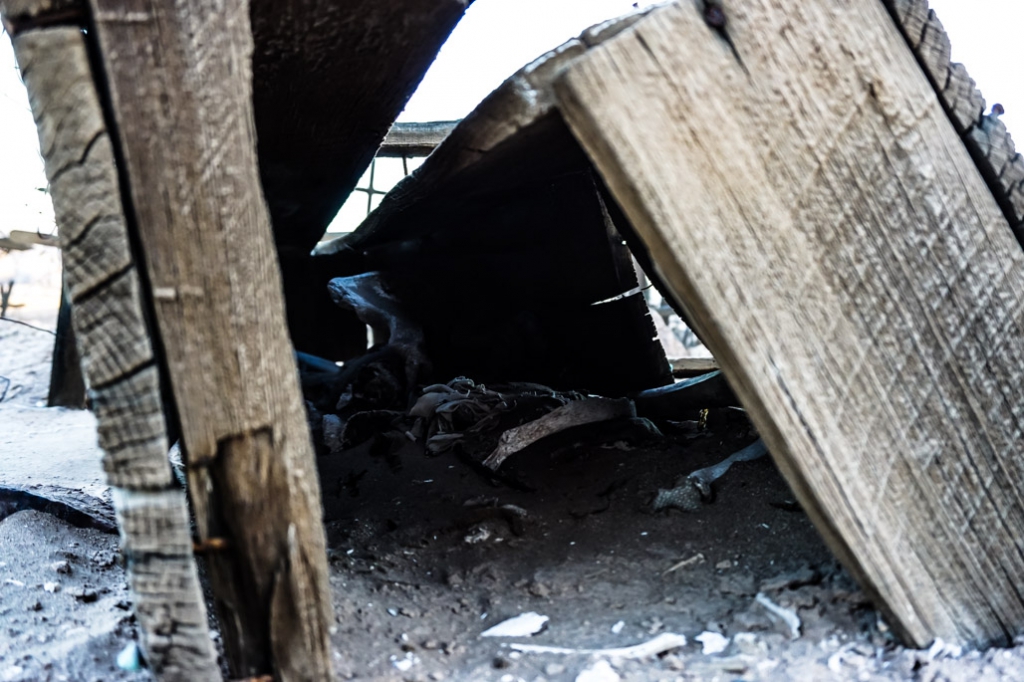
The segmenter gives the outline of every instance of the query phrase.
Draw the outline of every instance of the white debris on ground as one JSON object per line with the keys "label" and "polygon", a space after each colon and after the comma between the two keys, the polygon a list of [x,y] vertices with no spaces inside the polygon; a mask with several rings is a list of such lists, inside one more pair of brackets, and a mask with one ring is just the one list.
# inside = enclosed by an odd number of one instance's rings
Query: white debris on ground
{"label": "white debris on ground", "polygon": [[527,637],[539,633],[544,628],[550,617],[531,612],[527,612],[498,624],[481,633],[480,637]]}
{"label": "white debris on ground", "polygon": [[618,682],[622,679],[607,661],[602,659],[593,664],[592,666],[580,672],[575,679],[575,682]]}
{"label": "white debris on ground", "polygon": [[728,646],[731,640],[717,632],[705,631],[693,638],[702,644],[702,654],[707,655],[717,654],[723,652]]}
{"label": "white debris on ground", "polygon": [[683,635],[672,633],[663,633],[650,640],[633,646],[625,647],[596,649],[572,648],[514,643],[509,645],[514,650],[526,653],[577,655],[584,654],[611,658],[632,659],[636,660],[658,655],[686,645],[688,639]]}

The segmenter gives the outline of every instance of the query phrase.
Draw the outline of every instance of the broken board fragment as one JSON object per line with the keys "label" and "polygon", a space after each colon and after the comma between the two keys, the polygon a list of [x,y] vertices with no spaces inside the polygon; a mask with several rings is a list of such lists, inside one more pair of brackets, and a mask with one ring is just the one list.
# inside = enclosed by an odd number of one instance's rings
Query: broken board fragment
{"label": "broken board fragment", "polygon": [[924,647],[936,638],[973,645],[1003,644],[1024,631],[1024,602],[1017,588],[1024,578],[1024,510],[1019,493],[1024,473],[1019,457],[1024,341],[1024,257],[998,204],[889,14],[874,0],[834,3],[823,0],[780,8],[764,0],[750,0],[729,15],[727,43],[688,1],[657,9],[630,29],[573,62],[557,84],[560,109],[649,250],[662,278],[694,319],[791,485],[838,556],[851,568],[906,642]]}

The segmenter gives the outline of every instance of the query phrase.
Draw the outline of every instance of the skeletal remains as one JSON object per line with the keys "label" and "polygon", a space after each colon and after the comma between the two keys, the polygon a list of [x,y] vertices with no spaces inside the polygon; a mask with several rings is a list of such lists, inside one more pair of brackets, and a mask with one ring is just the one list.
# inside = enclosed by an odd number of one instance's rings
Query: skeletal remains
{"label": "skeletal remains", "polygon": [[[341,366],[300,352],[297,356],[315,437],[331,452],[339,452],[372,440],[372,447],[389,454],[408,441],[421,442],[429,456],[453,450],[483,472],[510,483],[517,483],[503,476],[503,466],[509,458],[527,450],[549,452],[586,445],[640,441],[663,436],[652,420],[678,420],[704,409],[734,407],[739,404],[719,371],[663,387],[641,391],[628,397],[610,398],[573,391],[560,391],[535,383],[515,382],[486,386],[464,377],[421,387],[432,371],[421,328],[404,313],[401,302],[390,293],[378,272],[333,279],[328,286],[335,303],[351,310],[372,329],[377,343],[360,357]],[[711,498],[711,485],[736,462],[750,461],[767,453],[762,441],[758,440],[717,464],[688,474],[672,490],[660,490],[653,503],[656,510],[673,507],[693,512]]]}

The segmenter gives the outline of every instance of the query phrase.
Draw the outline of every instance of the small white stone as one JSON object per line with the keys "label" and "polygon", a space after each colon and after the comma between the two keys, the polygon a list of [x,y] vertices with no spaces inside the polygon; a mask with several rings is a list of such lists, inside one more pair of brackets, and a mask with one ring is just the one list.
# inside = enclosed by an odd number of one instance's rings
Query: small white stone
{"label": "small white stone", "polygon": [[420,663],[420,659],[416,655],[411,652],[407,652],[404,657],[400,658],[394,655],[390,657],[393,667],[402,672],[406,672],[416,665]]}
{"label": "small white stone", "polygon": [[702,646],[702,653],[706,655],[711,655],[723,652],[729,644],[730,639],[718,633],[709,631],[706,631],[695,637],[695,640],[701,642]]}
{"label": "small white stone", "polygon": [[620,682],[621,678],[606,660],[599,660],[595,664],[579,673],[575,679],[575,682]]}
{"label": "small white stone", "polygon": [[531,636],[541,631],[550,618],[533,612],[527,612],[498,624],[481,633],[481,637],[524,637]]}
{"label": "small white stone", "polygon": [[142,668],[142,663],[139,648],[136,642],[132,641],[127,644],[116,657],[116,664],[121,669],[130,672],[139,672]]}
{"label": "small white stone", "polygon": [[0,672],[0,680],[6,681],[9,680],[13,680],[24,672],[24,670],[21,666],[14,665]]}
{"label": "small white stone", "polygon": [[611,628],[611,632],[614,634],[620,634],[622,631],[625,625],[624,621],[620,620],[614,624]]}

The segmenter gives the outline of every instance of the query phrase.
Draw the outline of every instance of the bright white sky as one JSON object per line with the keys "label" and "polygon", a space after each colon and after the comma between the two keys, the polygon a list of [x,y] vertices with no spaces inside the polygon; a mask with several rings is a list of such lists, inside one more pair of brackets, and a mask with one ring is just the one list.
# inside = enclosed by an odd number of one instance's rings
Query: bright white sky
{"label": "bright white sky", "polygon": [[[400,119],[408,121],[450,120],[463,117],[493,88],[524,64],[575,35],[588,26],[630,11],[632,0],[477,0],[469,9]],[[953,42],[953,60],[964,62],[989,102],[1001,102],[1006,110],[1004,120],[1010,130],[1018,132],[1018,144],[1024,145],[1024,7],[1022,0],[931,0],[931,5],[942,19]],[[36,133],[23,86],[19,80],[8,36],[1,35],[0,44],[0,235],[15,229],[51,231],[53,218],[48,196],[38,190],[46,185],[38,150]]]}

